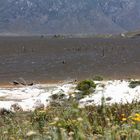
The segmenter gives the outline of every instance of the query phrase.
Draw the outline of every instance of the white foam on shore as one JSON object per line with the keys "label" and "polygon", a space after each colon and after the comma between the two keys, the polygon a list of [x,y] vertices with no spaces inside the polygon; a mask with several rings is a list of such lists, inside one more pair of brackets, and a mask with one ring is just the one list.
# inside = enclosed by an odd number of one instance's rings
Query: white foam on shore
{"label": "white foam on shore", "polygon": [[[117,80],[119,81],[110,81],[106,82],[104,87],[101,87],[99,85],[96,89],[95,93],[90,95],[85,98],[81,100],[80,101],[81,105],[89,105],[96,104],[100,105],[101,104],[103,97],[106,103],[107,104],[111,104],[116,103],[120,104],[121,103],[125,104],[126,103],[132,103],[132,101],[140,101],[140,86],[138,86],[134,88],[130,88],[129,86],[129,82],[127,81],[121,81]],[[110,100],[107,100],[108,99]]]}
{"label": "white foam on shore", "polygon": [[[75,87],[77,85],[70,83],[65,83],[64,84],[60,84],[40,85],[36,85],[28,87],[12,88],[0,88],[0,108],[4,108],[10,110],[12,110],[11,106],[14,104],[18,104],[23,110],[24,111],[31,111],[35,109],[38,106],[43,104],[46,108],[49,104],[51,99],[50,97],[54,94],[57,94],[62,93],[68,96],[70,92],[71,93],[76,92]],[[94,93],[93,93],[88,96],[87,96],[79,101],[81,107],[82,106],[96,104],[96,105],[101,104],[101,100],[104,96],[104,99],[110,99],[106,101],[107,104],[118,103],[125,103],[129,102],[130,103],[134,100],[139,100],[140,102],[140,85],[135,88],[129,88],[129,82],[127,81],[123,81],[117,80],[115,81],[106,81],[98,82],[98,85]]]}
{"label": "white foam on shore", "polygon": [[50,104],[49,103],[51,99],[50,97],[54,94],[56,94],[62,92],[67,95],[70,91],[71,93],[71,88],[74,86],[71,84],[61,84],[55,85],[57,84],[53,84],[49,85],[37,85],[24,87],[16,88],[0,88],[0,108],[4,108],[10,110],[12,110],[11,106],[14,104],[18,104],[23,110],[24,111],[30,111],[34,110],[37,106],[43,104],[45,107]]}

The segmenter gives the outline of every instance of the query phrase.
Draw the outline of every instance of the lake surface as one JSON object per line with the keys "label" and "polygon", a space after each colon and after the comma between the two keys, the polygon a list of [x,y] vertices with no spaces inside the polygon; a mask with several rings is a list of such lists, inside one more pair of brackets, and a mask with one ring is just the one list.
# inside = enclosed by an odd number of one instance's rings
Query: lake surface
{"label": "lake surface", "polygon": [[140,38],[107,38],[109,39],[101,38],[68,38],[62,39],[58,38],[24,37],[0,37],[0,84],[7,84],[12,81],[21,78],[21,77],[28,81],[43,82],[55,82],[69,80],[79,80],[93,77],[96,75],[101,75],[108,79],[136,78],[140,78]]}

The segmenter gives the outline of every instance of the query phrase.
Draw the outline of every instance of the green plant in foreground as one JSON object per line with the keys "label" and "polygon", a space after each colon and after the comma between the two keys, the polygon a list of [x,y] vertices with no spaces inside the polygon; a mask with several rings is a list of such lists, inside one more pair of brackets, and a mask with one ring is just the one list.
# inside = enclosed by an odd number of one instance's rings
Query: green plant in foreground
{"label": "green plant in foreground", "polygon": [[[76,139],[85,139],[89,140],[95,137],[97,139],[102,140],[106,139],[110,140],[114,139],[114,140],[118,139],[119,140],[133,139],[134,136],[140,136],[138,132],[140,132],[140,131],[139,127],[135,127],[135,124],[131,123],[128,122],[124,120],[124,116],[128,118],[134,111],[135,110],[140,107],[140,103],[135,102],[132,104],[124,104],[126,105],[120,104],[121,105],[116,104],[109,106],[104,103],[104,100],[102,100],[102,105],[98,106],[90,106],[83,108],[79,108],[78,105],[77,101],[71,98],[70,100],[67,100],[61,104],[57,106],[52,105],[45,111],[47,116],[46,115],[47,120],[43,128],[45,133],[45,131],[49,132],[49,136],[53,139],[66,139],[70,137],[75,140]],[[139,117],[138,114],[137,117]]]}
{"label": "green plant in foreground", "polygon": [[[133,101],[132,103],[106,105],[104,96],[102,99],[101,105],[97,105],[87,106],[83,108],[79,107],[79,101],[74,98],[76,97],[70,97],[69,99],[65,98],[60,94],[60,97],[55,95],[50,104],[45,110],[36,110],[32,112],[25,112],[9,113],[4,113],[0,115],[0,140],[139,140],[140,136],[140,102]],[[87,81],[82,83],[89,85],[82,89],[90,89],[91,85],[95,88],[94,82],[89,81],[85,80]]]}
{"label": "green plant in foreground", "polygon": [[36,110],[35,110],[32,115],[31,120],[33,126],[34,124],[41,134],[44,130],[43,129],[47,120],[46,115],[47,115],[45,110],[38,110],[40,111]]}

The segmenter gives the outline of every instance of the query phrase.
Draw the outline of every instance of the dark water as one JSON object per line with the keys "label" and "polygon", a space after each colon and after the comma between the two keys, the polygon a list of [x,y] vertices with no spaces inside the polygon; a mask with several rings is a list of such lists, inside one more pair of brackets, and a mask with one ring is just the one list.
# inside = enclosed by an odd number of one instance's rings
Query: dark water
{"label": "dark water", "polygon": [[136,78],[140,78],[140,38],[136,38],[122,39],[118,38],[114,39],[93,38],[57,39],[49,39],[37,37],[1,37],[0,40],[0,83],[7,83],[13,80],[15,80],[21,77],[28,81],[45,82],[53,82],[74,79],[78,79],[78,80],[87,78],[91,78],[97,75],[101,75],[108,79]]}

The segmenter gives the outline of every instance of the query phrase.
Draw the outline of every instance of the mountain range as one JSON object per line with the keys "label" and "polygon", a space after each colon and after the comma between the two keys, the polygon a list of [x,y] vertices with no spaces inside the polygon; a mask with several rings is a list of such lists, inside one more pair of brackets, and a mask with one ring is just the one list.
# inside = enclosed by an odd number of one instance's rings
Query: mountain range
{"label": "mountain range", "polygon": [[19,35],[30,34],[32,35],[37,34],[107,34],[114,34],[119,33],[136,30],[140,29],[140,0],[0,0],[0,34],[21,34]]}

